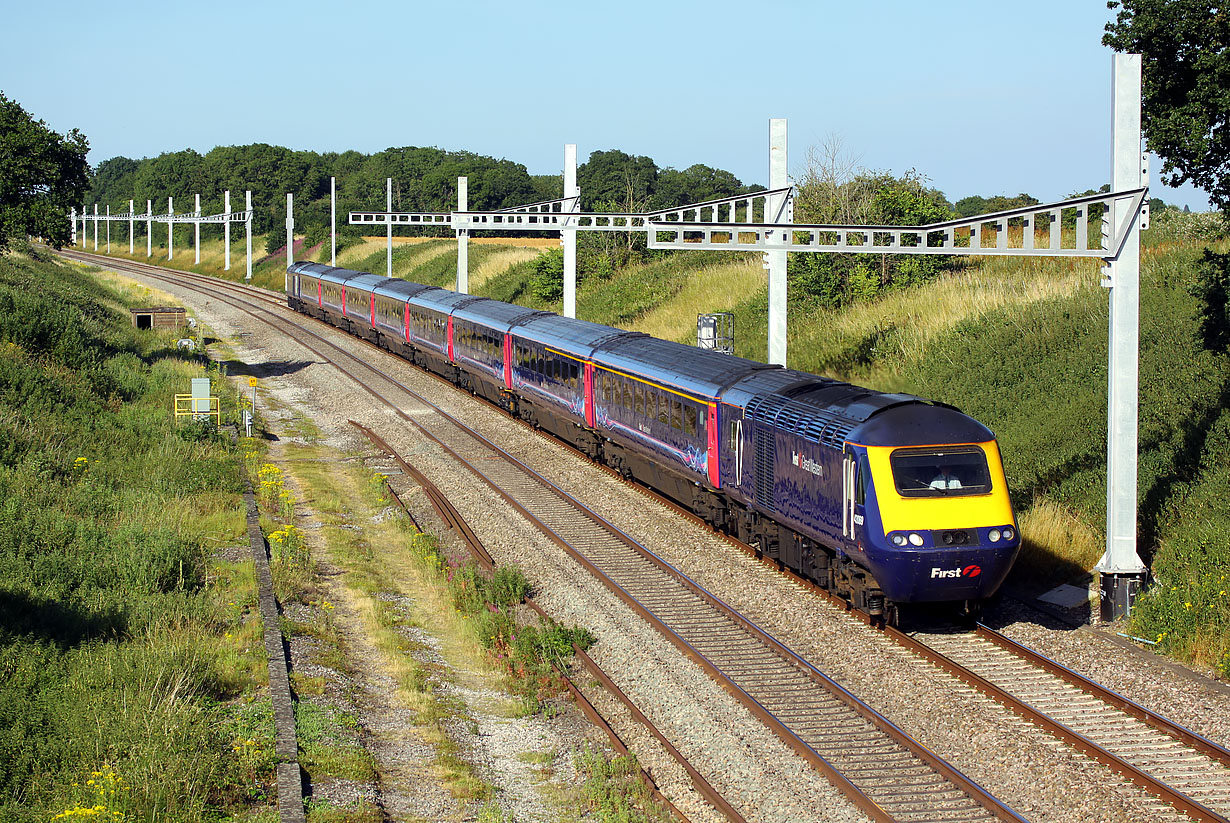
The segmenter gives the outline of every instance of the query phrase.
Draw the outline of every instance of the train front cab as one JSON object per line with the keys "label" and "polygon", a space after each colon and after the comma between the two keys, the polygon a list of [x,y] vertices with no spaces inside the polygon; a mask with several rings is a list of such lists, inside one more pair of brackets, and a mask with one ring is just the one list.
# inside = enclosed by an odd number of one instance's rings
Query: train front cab
{"label": "train front cab", "polygon": [[960,416],[959,429],[978,428],[984,436],[944,443],[887,444],[848,442],[843,455],[843,532],[848,552],[872,572],[884,595],[893,604],[965,600],[972,611],[999,589],[1019,551],[1020,541],[996,441],[986,429],[958,412],[931,407],[929,412]]}

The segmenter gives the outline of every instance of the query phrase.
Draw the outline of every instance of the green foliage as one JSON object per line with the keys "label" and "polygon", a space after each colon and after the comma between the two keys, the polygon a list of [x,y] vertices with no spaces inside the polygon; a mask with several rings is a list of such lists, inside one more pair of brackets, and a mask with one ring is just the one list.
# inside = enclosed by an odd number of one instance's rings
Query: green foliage
{"label": "green foliage", "polygon": [[611,278],[590,278],[578,287],[578,313],[587,319],[612,326],[625,326],[683,289],[687,281],[707,264],[730,261],[730,253],[685,251],[654,256],[651,261]]}
{"label": "green foliage", "polygon": [[576,770],[583,776],[582,799],[588,811],[601,823],[650,823],[655,820],[664,823],[672,819],[670,813],[653,801],[648,785],[642,778],[640,767],[634,754],[608,758],[602,752],[587,745],[576,754]]}
{"label": "green foliage", "polygon": [[[799,197],[801,219],[808,222],[868,225],[925,225],[951,219],[952,208],[940,192],[927,187],[923,176],[911,171],[899,178],[883,173],[861,172],[847,180],[838,180],[829,175],[814,173],[800,186]],[[903,288],[934,278],[950,264],[939,256],[914,256],[879,254],[819,254],[793,253],[788,256],[788,278],[790,291],[797,298],[814,299],[821,305],[834,308],[853,302],[873,299],[886,291]]]}
{"label": "green foliage", "polygon": [[573,652],[573,644],[587,650],[595,641],[593,635],[583,627],[569,628],[548,620],[540,620],[539,625],[523,625],[515,619],[514,612],[529,592],[530,586],[523,573],[515,567],[499,567],[491,575],[481,571],[473,561],[448,557],[431,536],[420,534],[414,538],[413,549],[428,569],[441,576],[447,585],[456,609],[469,623],[478,640],[495,660],[499,661],[509,675],[512,687],[534,710],[540,706],[542,698],[557,688],[554,666],[563,667]]}
{"label": "green foliage", "polygon": [[1227,219],[1221,212],[1197,212],[1185,211],[1172,207],[1166,207],[1158,211],[1151,207],[1150,220],[1150,228],[1142,232],[1142,243],[1147,246],[1156,246],[1164,243],[1173,244],[1183,244],[1195,242],[1211,243],[1227,235]]}
{"label": "green foliage", "polygon": [[1138,600],[1132,615],[1134,633],[1159,642],[1161,650],[1205,665],[1230,678],[1230,544],[1230,524],[1225,511],[1225,489],[1230,487],[1230,389],[1230,374],[1222,390],[1221,408],[1208,415],[1210,422],[1193,435],[1193,452],[1197,452],[1186,471],[1172,478],[1175,486],[1163,515],[1166,526],[1150,567],[1156,582]]}
{"label": "green foliage", "polygon": [[204,820],[229,803],[240,780],[218,699],[229,694],[210,642],[230,620],[218,614],[205,587],[208,554],[194,520],[213,505],[235,506],[238,488],[237,460],[226,444],[212,437],[177,437],[170,411],[172,398],[201,368],[172,349],[173,336],[134,330],[115,296],[71,267],[0,257],[0,605],[0,819],[20,821],[46,820],[89,799],[77,790],[96,772],[122,782],[122,809],[134,819]]}
{"label": "green foliage", "polygon": [[13,239],[24,240],[25,235],[41,236],[57,248],[69,243],[71,228],[65,217],[72,207],[80,207],[87,185],[88,164],[85,159],[89,145],[84,135],[74,128],[63,136],[50,130],[44,121],[36,120],[17,103],[0,93],[0,251]]}
{"label": "green foliage", "polygon": [[1039,204],[1041,201],[1025,193],[1020,193],[1014,197],[1008,197],[1004,195],[996,195],[988,198],[976,195],[966,197],[956,202],[953,209],[958,217],[965,218]]}
{"label": "green foliage", "polygon": [[1143,134],[1151,150],[1163,158],[1162,179],[1167,185],[1176,186],[1189,181],[1210,194],[1211,201],[1222,211],[1230,211],[1230,134],[1224,125],[1230,117],[1230,100],[1224,92],[1230,85],[1230,11],[1214,0],[1124,0],[1107,4],[1118,9],[1116,20],[1107,24],[1103,44],[1121,52],[1142,54],[1143,82]]}
{"label": "green foliage", "polygon": [[1200,335],[1206,348],[1210,350],[1225,353],[1230,345],[1230,254],[1215,252],[1207,248],[1196,269],[1196,278],[1189,290],[1198,302],[1197,309]]}
{"label": "green foliage", "polygon": [[582,208],[587,211],[637,212],[657,208],[667,208],[762,190],[761,186],[746,186],[729,172],[697,163],[682,171],[670,168],[660,169],[652,159],[646,156],[635,156],[616,149],[592,152],[587,162],[577,168],[577,181],[582,193]]}
{"label": "green foliage", "polygon": [[530,289],[533,296],[544,303],[553,303],[561,299],[563,295],[563,279],[564,259],[563,250],[558,248],[551,248],[533,261],[534,272],[530,282]]}

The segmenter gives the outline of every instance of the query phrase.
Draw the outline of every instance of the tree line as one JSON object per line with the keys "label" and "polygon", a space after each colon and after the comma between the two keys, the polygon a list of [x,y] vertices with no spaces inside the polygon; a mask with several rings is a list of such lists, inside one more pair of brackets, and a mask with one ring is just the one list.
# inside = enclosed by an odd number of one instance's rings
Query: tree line
{"label": "tree line", "polygon": [[[253,232],[278,235],[286,215],[285,194],[293,193],[297,230],[312,235],[328,230],[330,218],[330,177],[336,178],[339,232],[349,211],[385,211],[387,179],[392,179],[393,210],[407,212],[447,212],[457,209],[457,177],[468,177],[468,205],[471,210],[498,210],[562,197],[562,175],[531,175],[523,164],[469,152],[423,147],[390,148],[377,153],[296,151],[266,144],[216,147],[203,155],[190,149],[138,160],[120,156],[100,162],[92,177],[84,202],[90,209],[95,202],[114,213],[127,211],[129,198],[135,200],[138,212],[144,212],[146,199],[153,201],[154,213],[165,213],[167,196],[174,198],[177,213],[191,211],[198,192],[206,215],[223,211],[223,190],[232,191],[232,210],[242,210],[244,190],[253,192]],[[698,164],[682,171],[658,166],[651,158],[612,150],[594,152],[577,170],[583,210],[630,211],[669,207],[758,190],[764,187],[745,185],[729,172]],[[396,228],[395,233],[441,232],[439,228]]]}

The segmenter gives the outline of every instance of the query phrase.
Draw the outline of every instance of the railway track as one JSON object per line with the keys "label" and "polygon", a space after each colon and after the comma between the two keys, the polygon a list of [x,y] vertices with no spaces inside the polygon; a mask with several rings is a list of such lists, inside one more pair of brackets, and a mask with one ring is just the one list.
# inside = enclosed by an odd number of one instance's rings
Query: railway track
{"label": "railway track", "polygon": [[[417,393],[309,329],[280,322],[277,327],[354,380],[362,388],[440,446],[534,524],[702,668],[788,745],[829,779],[857,807],[876,821],[1022,821],[1021,817],[802,658],[536,472]],[[107,264],[168,281],[202,294],[246,303],[248,289],[218,279],[177,272],[170,276],[152,267],[121,265]],[[370,385],[374,382],[407,395],[434,414],[406,414],[404,407]],[[274,314],[266,307],[276,300],[263,295],[239,308],[261,322],[275,324],[252,309]],[[286,310],[275,315],[284,322]]]}
{"label": "railway track", "polygon": [[913,632],[908,636],[890,629],[894,639],[1030,721],[1152,791],[1162,801],[1196,820],[1225,823],[1230,812],[1230,751],[1044,657],[982,624],[974,630]]}
{"label": "railway track", "polygon": [[[950,808],[954,816],[927,819],[979,819],[980,813],[1019,820],[1010,810],[976,802],[964,807],[959,795],[972,799],[980,790],[943,775],[943,768],[923,767],[907,746],[899,752],[889,746],[892,723],[859,715],[858,701],[835,684],[823,684],[823,675],[755,627],[740,626],[738,615],[681,574],[661,567],[651,553],[614,531],[573,533],[569,530],[578,510],[561,491],[543,492],[545,482],[519,463],[520,469],[498,479],[483,478],[686,653],[699,662],[782,738],[826,774],[869,814],[886,813],[885,819],[909,820]],[[1157,795],[1159,801],[1197,820],[1226,823],[1230,807],[1230,752],[981,626],[977,632],[933,632],[908,635],[888,627],[885,635]],[[869,761],[902,766],[872,776]],[[699,519],[653,493],[645,491],[694,520]],[[285,305],[275,297],[260,295],[266,305]],[[488,458],[478,474],[493,467]],[[591,523],[601,519],[585,510]]]}

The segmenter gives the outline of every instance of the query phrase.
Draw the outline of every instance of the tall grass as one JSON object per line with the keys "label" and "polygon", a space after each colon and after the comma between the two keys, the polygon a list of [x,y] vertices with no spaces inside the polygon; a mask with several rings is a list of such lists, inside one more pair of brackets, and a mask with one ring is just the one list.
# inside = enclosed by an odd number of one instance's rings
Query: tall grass
{"label": "tall grass", "polygon": [[236,457],[224,442],[199,427],[176,427],[170,415],[172,396],[205,372],[200,362],[173,349],[174,333],[136,332],[122,307],[125,296],[83,276],[73,267],[9,256],[0,259],[0,819],[46,821],[59,813],[97,805],[88,787],[107,780],[106,809],[136,819],[204,820],[242,796],[240,767],[230,753],[230,716],[217,702],[253,685],[262,670],[235,664],[251,657],[230,637],[242,633],[242,611],[226,603],[245,602],[245,578],[225,574],[229,589],[218,588],[210,550],[242,535]]}

